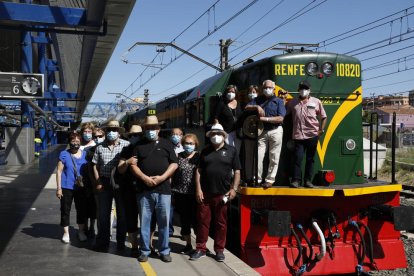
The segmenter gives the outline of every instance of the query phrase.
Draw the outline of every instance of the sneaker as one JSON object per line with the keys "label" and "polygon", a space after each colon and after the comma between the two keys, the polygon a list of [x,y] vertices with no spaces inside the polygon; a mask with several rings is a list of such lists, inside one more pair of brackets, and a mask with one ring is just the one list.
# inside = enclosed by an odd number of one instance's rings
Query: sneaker
{"label": "sneaker", "polygon": [[184,247],[183,248],[181,251],[181,253],[186,254],[188,254],[192,252],[193,250],[193,248],[191,244],[187,245]]}
{"label": "sneaker", "polygon": [[171,256],[169,255],[171,254],[168,254],[164,255],[160,254],[160,259],[164,262],[171,262],[172,260]]}
{"label": "sneaker", "polygon": [[299,181],[293,181],[290,183],[290,187],[295,188],[299,188]]}
{"label": "sneaker", "polygon": [[141,253],[139,257],[138,256],[138,261],[141,262],[147,262],[148,260],[148,256],[142,253]]}
{"label": "sneaker", "polygon": [[78,231],[77,238],[78,236],[79,241],[83,242],[87,240],[87,237],[84,231]]}
{"label": "sneaker", "polygon": [[196,250],[192,255],[191,253],[190,260],[195,261],[200,259],[201,258],[206,256],[206,253],[205,252],[200,250]]}
{"label": "sneaker", "polygon": [[223,252],[217,252],[215,258],[217,262],[224,262],[225,258],[225,256]]}
{"label": "sneaker", "polygon": [[314,186],[311,181],[308,180],[306,181],[304,186],[308,188],[314,188]]}
{"label": "sneaker", "polygon": [[70,237],[68,233],[64,233],[64,234],[61,240],[63,243],[68,244],[70,243]]}

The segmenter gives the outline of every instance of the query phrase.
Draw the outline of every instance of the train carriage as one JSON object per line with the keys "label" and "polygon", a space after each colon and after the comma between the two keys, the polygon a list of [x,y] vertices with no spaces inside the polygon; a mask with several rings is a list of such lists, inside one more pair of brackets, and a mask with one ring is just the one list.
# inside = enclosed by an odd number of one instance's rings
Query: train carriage
{"label": "train carriage", "polygon": [[[228,84],[236,84],[239,89],[238,100],[246,105],[248,86],[254,84],[260,86],[264,80],[271,79],[276,83],[275,93],[287,91],[287,100],[297,96],[297,86],[300,81],[307,80],[312,86],[311,96],[319,98],[322,102],[328,117],[325,133],[319,139],[315,161],[313,182],[316,188],[289,188],[292,151],[290,151],[292,125],[290,119],[286,116],[283,126],[284,131],[283,144],[275,186],[267,189],[257,186],[242,186],[230,209],[229,245],[245,262],[264,275],[322,275],[354,273],[362,274],[366,271],[378,269],[391,269],[407,267],[403,246],[400,236],[400,230],[414,228],[412,221],[403,219],[414,214],[408,207],[400,206],[400,184],[366,180],[363,172],[361,63],[355,57],[332,53],[294,52],[267,58],[247,64],[237,69],[230,69],[203,81],[199,85],[176,96],[179,100],[173,109],[167,109],[174,97],[158,102],[155,109],[161,120],[171,123],[165,124],[166,128],[178,127],[198,135],[202,143],[221,93]],[[242,158],[255,158],[250,155]],[[146,113],[141,110],[140,117]]]}

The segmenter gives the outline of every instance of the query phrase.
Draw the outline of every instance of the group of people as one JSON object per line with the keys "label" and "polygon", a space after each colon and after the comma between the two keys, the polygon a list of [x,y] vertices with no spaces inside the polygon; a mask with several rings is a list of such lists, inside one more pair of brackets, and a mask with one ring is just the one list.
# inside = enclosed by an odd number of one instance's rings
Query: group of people
{"label": "group of people", "polygon": [[[190,260],[194,261],[206,256],[206,244],[210,231],[210,224],[214,223],[214,243],[215,259],[220,262],[224,261],[224,248],[226,243],[228,202],[234,198],[240,182],[241,166],[239,155],[241,145],[238,121],[245,112],[253,112],[264,126],[257,138],[258,148],[258,180],[268,189],[275,181],[282,143],[284,117],[291,113],[293,122],[294,164],[291,186],[297,188],[302,181],[301,164],[303,156],[306,151],[306,163],[304,177],[304,186],[312,188],[313,159],[316,149],[318,138],[323,133],[326,122],[326,114],[320,101],[310,95],[310,85],[305,80],[299,84],[299,97],[291,100],[286,107],[284,100],[274,95],[275,83],[267,79],[263,84],[263,93],[259,93],[257,85],[249,87],[249,102],[243,110],[236,99],[237,87],[233,85],[227,87],[224,99],[214,115],[215,122],[206,134],[210,142],[201,150],[197,136],[191,133],[184,134],[180,128],[173,129],[168,139],[160,137],[160,125],[156,116],[147,116],[143,125],[132,125],[128,133],[117,121],[110,121],[100,129],[89,123],[83,124],[80,133],[74,132],[69,135],[69,148],[60,153],[57,169],[57,195],[61,203],[61,225],[65,231],[61,242],[70,243],[68,228],[71,206],[74,199],[77,214],[78,238],[82,242],[95,235],[94,223],[96,218],[98,230],[94,250],[106,252],[110,241],[112,201],[116,204],[117,227],[116,233],[117,249],[124,249],[127,235],[132,249],[140,262],[146,262],[149,255],[155,251],[152,241],[156,226],[158,226],[158,255],[163,262],[171,262],[169,239],[174,230],[172,222],[173,206],[181,221],[181,238],[187,243],[180,251],[190,255]],[[194,250],[191,241],[191,227],[196,235],[196,246]],[[263,160],[268,154],[268,170],[264,172]]]}
{"label": "group of people", "polygon": [[[198,137],[191,133],[183,134],[182,129],[172,129],[170,139],[160,138],[160,126],[156,116],[147,116],[142,126],[133,125],[127,134],[117,121],[111,121],[101,128],[86,127],[82,125],[81,134],[74,132],[69,135],[69,148],[60,153],[57,170],[57,196],[61,202],[61,225],[65,231],[61,242],[70,243],[68,230],[71,205],[74,199],[77,215],[78,231],[77,236],[80,241],[87,241],[88,233],[95,232],[92,223],[96,217],[98,229],[94,249],[98,251],[108,251],[110,239],[112,200],[116,202],[117,226],[116,233],[117,249],[122,250],[125,246],[126,237],[129,237],[132,252],[136,252],[140,262],[146,262],[149,255],[155,251],[152,244],[152,240],[156,224],[158,228],[158,239],[157,248],[160,259],[165,262],[171,262],[169,236],[173,230],[171,206],[180,215],[181,227],[181,237],[186,243],[181,252],[191,255],[190,260],[196,260],[206,255],[206,243],[208,238],[211,219],[214,218],[216,260],[222,262],[225,258],[223,253],[226,241],[228,201],[235,197],[240,179],[240,162],[235,148],[225,143],[228,135],[220,124],[215,124],[207,134],[212,143],[200,152]],[[191,243],[191,228],[194,228],[197,237],[195,251]],[[88,193],[89,186],[93,188],[92,197]],[[96,206],[88,204],[90,200],[95,200]],[[88,218],[91,222],[88,228]],[[121,135],[128,140],[122,139]]]}
{"label": "group of people", "polygon": [[[291,139],[293,146],[293,160],[290,187],[297,188],[302,185],[308,188],[313,188],[312,180],[314,159],[319,138],[324,132],[327,119],[326,113],[320,100],[310,95],[311,87],[308,81],[301,81],[298,86],[298,97],[286,102],[287,91],[279,91],[279,95],[275,96],[275,83],[271,80],[264,80],[261,94],[257,85],[251,85],[248,89],[248,97],[249,101],[243,110],[236,97],[238,92],[236,85],[230,85],[226,88],[223,99],[217,106],[213,118],[218,120],[223,126],[225,131],[229,133],[226,143],[235,147],[239,154],[241,149],[241,135],[244,119],[249,115],[256,115],[257,136],[243,139],[244,145],[244,180],[248,183],[253,183],[255,177],[252,163],[255,149],[253,141],[257,139],[257,183],[266,188],[274,186],[279,166],[279,160],[282,146],[283,134],[283,124],[286,116],[292,116],[292,135]],[[302,160],[306,153],[306,163],[303,178],[301,170]],[[266,163],[268,169],[264,171]],[[269,160],[264,160],[267,155]]]}

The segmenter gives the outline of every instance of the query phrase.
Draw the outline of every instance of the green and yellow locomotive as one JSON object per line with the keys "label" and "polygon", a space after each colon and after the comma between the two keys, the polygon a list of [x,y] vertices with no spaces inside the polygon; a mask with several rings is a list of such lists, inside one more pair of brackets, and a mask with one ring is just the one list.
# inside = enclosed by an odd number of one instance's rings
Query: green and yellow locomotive
{"label": "green and yellow locomotive", "polygon": [[289,188],[292,151],[289,146],[292,128],[290,119],[285,116],[283,144],[275,186],[267,189],[249,184],[241,187],[237,198],[232,204],[229,230],[232,247],[245,262],[264,275],[323,275],[353,273],[363,274],[363,271],[401,268],[407,266],[403,245],[400,239],[400,230],[413,227],[412,222],[402,219],[413,211],[400,205],[400,184],[368,180],[364,175],[362,124],[362,105],[361,64],[357,58],[334,53],[292,52],[249,63],[239,68],[227,70],[201,82],[198,86],[161,101],[149,108],[130,115],[129,122],[142,120],[147,114],[156,112],[165,129],[180,127],[185,131],[197,134],[201,142],[205,140],[205,134],[211,123],[211,118],[221,94],[230,83],[239,87],[238,101],[247,104],[247,88],[251,85],[259,85],[269,78],[276,83],[275,94],[287,92],[286,102],[297,96],[297,86],[300,81],[307,80],[312,86],[311,95],[320,99],[324,106],[328,119],[324,135],[319,138],[315,160],[313,183],[317,186],[313,189],[301,188]]}

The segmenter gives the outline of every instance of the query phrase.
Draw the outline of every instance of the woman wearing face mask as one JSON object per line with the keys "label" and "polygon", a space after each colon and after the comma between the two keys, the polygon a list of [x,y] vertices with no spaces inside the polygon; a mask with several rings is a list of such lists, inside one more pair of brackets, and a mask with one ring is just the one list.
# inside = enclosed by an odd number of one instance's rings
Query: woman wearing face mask
{"label": "woman wearing face mask", "polygon": [[62,239],[62,243],[69,243],[70,241],[69,233],[70,217],[70,212],[73,199],[75,202],[75,206],[77,214],[77,223],[79,228],[78,237],[80,241],[86,241],[87,239],[85,232],[86,212],[85,199],[86,197],[84,189],[80,187],[76,184],[78,178],[79,180],[80,173],[86,166],[86,152],[80,150],[81,136],[77,133],[71,133],[69,137],[69,149],[62,151],[59,156],[59,160],[57,166],[56,180],[57,186],[56,196],[57,196],[61,203],[61,221],[60,225],[63,227],[64,233]]}
{"label": "woman wearing face mask", "polygon": [[82,140],[80,149],[83,150],[87,150],[92,147],[96,145],[94,140],[93,139],[93,134],[94,126],[92,123],[88,122],[82,124],[81,129]]}
{"label": "woman wearing face mask", "polygon": [[195,194],[195,171],[198,165],[199,158],[199,154],[196,150],[199,144],[197,137],[193,134],[186,134],[182,139],[182,143],[184,151],[178,154],[178,168],[174,175],[172,183],[172,191],[174,192],[175,208],[180,217],[181,225],[181,234],[186,243],[185,247],[180,251],[185,254],[190,253],[193,249],[191,242],[191,228],[196,229],[195,211],[196,207]]}
{"label": "woman wearing face mask", "polygon": [[224,129],[228,134],[228,136],[226,139],[226,143],[233,146],[237,148],[237,152],[240,152],[241,140],[236,134],[238,130],[237,128],[238,124],[238,120],[242,114],[242,110],[240,104],[236,98],[238,91],[236,85],[228,85],[225,91],[223,100],[218,103],[213,119],[217,119]]}
{"label": "woman wearing face mask", "polygon": [[258,92],[259,90],[257,85],[250,85],[248,88],[248,98],[249,102],[250,102],[255,99],[258,95]]}

